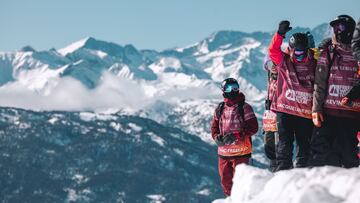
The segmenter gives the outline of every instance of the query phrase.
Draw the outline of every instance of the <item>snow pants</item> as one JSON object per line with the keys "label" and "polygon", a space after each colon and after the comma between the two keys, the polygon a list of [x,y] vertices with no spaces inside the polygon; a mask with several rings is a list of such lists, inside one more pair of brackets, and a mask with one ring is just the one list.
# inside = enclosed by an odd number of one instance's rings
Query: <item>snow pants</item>
{"label": "snow pants", "polygon": [[219,159],[218,168],[221,181],[221,183],[224,193],[226,196],[230,196],[233,183],[233,178],[235,171],[235,166],[242,163],[249,164],[249,159],[251,158],[243,157],[219,157]]}
{"label": "snow pants", "polygon": [[357,155],[358,151],[357,144],[358,144],[357,133],[360,127],[360,121],[355,119],[331,116],[329,115],[324,115],[324,121],[320,128],[314,128],[313,135],[311,141],[311,154],[309,162],[309,166],[320,166],[329,165],[347,168],[358,167],[359,164],[359,160]]}
{"label": "snow pants", "polygon": [[270,131],[266,132],[265,131],[264,140],[264,148],[265,154],[269,160],[269,170],[273,172],[275,171],[277,166],[276,163],[276,140],[275,135],[276,137],[277,132],[273,132]]}
{"label": "snow pants", "polygon": [[313,129],[313,125],[312,120],[284,113],[277,112],[277,121],[278,125],[279,141],[276,147],[276,151],[277,167],[276,171],[289,169],[293,168],[293,160],[292,162],[293,152],[294,140],[295,138],[297,149],[296,156],[296,160],[295,167],[306,167],[308,161],[310,150],[310,141]]}

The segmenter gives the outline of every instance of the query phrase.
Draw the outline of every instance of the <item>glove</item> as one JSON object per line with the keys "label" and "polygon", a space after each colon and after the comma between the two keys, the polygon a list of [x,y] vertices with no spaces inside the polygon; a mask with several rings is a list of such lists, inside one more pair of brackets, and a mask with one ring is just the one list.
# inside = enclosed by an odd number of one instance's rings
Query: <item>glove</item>
{"label": "glove", "polygon": [[311,48],[315,48],[315,43],[313,35],[308,31],[305,33],[307,35],[308,41],[308,47]]}
{"label": "glove", "polygon": [[332,43],[332,38],[330,37],[328,38],[326,38],[321,41],[318,46],[319,49],[324,50],[322,49],[327,49]]}
{"label": "glove", "polygon": [[231,132],[227,134],[226,134],[223,139],[224,143],[227,144],[231,144],[237,140],[237,136],[233,133]]}
{"label": "glove", "polygon": [[224,146],[225,144],[223,138],[224,140],[224,136],[220,135],[219,135],[215,137],[215,143],[219,146]]}
{"label": "glove", "polygon": [[312,119],[314,126],[319,127],[321,127],[321,124],[324,120],[323,114],[320,112],[316,112],[312,113]]}
{"label": "glove", "polygon": [[286,33],[292,29],[292,27],[290,27],[290,22],[286,20],[282,21],[279,24],[278,30],[277,33],[283,36],[285,36]]}

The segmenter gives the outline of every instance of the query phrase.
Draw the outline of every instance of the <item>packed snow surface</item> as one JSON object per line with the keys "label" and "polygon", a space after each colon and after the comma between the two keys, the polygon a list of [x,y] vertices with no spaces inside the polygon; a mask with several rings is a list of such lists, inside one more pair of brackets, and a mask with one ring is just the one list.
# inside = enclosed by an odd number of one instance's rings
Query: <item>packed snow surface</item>
{"label": "packed snow surface", "polygon": [[309,169],[295,169],[273,173],[266,170],[244,165],[238,165],[236,169],[232,191],[232,196],[225,199],[219,199],[212,202],[215,203],[300,203],[360,203],[360,168],[346,169],[328,166]]}

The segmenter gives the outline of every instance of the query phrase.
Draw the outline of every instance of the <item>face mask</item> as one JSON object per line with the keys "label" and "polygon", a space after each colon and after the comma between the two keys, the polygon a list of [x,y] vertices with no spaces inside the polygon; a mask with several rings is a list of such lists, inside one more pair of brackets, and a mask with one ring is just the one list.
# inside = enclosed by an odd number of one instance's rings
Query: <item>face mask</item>
{"label": "face mask", "polygon": [[352,36],[351,37],[350,33],[344,32],[336,34],[335,35],[337,42],[339,42],[345,44],[351,44]]}
{"label": "face mask", "polygon": [[224,98],[227,98],[232,100],[236,98],[239,94],[239,92],[237,91],[233,91],[229,92],[224,92],[223,95]]}
{"label": "face mask", "polygon": [[305,56],[306,55],[298,55],[300,56],[294,55],[294,57],[296,60],[296,61],[300,62],[304,60]]}

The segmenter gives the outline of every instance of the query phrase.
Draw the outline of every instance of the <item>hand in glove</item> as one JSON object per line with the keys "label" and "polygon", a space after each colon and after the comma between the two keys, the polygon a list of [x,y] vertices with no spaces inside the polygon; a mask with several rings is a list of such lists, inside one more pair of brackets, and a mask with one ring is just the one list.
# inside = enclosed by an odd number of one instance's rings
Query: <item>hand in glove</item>
{"label": "hand in glove", "polygon": [[224,136],[222,135],[217,135],[215,138],[215,142],[218,146],[222,146],[225,145],[224,140]]}
{"label": "hand in glove", "polygon": [[224,139],[223,139],[225,144],[231,144],[237,140],[237,136],[233,133],[231,132],[229,133],[225,135],[224,134]]}
{"label": "hand in glove", "polygon": [[312,113],[312,119],[314,126],[319,127],[321,127],[321,124],[324,120],[323,114],[320,112],[316,112]]}
{"label": "hand in glove", "polygon": [[328,38],[326,38],[321,41],[318,46],[318,48],[322,50],[323,49],[327,49],[332,43],[332,38],[330,37]]}
{"label": "hand in glove", "polygon": [[278,30],[277,33],[285,37],[285,34],[293,28],[291,27],[290,26],[290,22],[286,20],[282,21],[279,24]]}
{"label": "hand in glove", "polygon": [[309,32],[311,31],[307,31],[305,34],[307,35],[308,41],[308,47],[311,48],[315,48],[315,43],[313,35]]}
{"label": "hand in glove", "polygon": [[341,105],[347,107],[351,107],[352,105],[352,101],[347,97],[343,97],[340,103]]}

